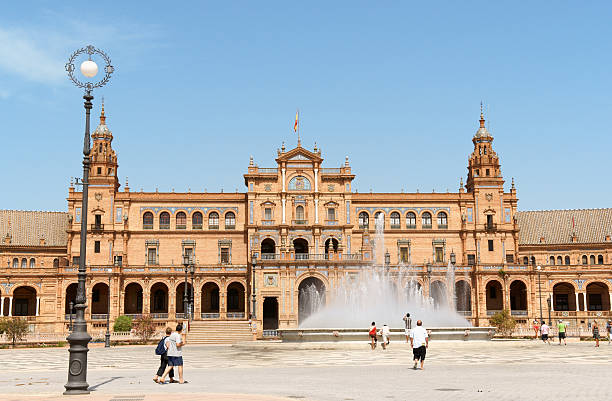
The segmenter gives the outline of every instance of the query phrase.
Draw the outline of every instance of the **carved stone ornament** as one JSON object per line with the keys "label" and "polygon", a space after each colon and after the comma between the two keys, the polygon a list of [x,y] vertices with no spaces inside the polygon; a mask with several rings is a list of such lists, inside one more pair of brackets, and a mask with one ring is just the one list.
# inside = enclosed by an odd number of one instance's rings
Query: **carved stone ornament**
{"label": "carved stone ornament", "polygon": [[270,192],[272,188],[270,184],[266,184],[265,186],[265,190],[266,192]]}
{"label": "carved stone ornament", "polygon": [[491,193],[486,193],[485,196],[487,200],[487,201],[491,201],[493,197],[493,194]]}
{"label": "carved stone ornament", "polygon": [[277,285],[278,278],[278,274],[276,273],[266,273],[264,276],[264,285],[267,287],[276,287]]}
{"label": "carved stone ornament", "polygon": [[332,184],[329,184],[328,187],[328,191],[330,192],[334,192],[335,188],[336,187]]}
{"label": "carved stone ornament", "polygon": [[98,192],[95,193],[95,198],[97,201],[101,201],[102,197],[102,193]]}

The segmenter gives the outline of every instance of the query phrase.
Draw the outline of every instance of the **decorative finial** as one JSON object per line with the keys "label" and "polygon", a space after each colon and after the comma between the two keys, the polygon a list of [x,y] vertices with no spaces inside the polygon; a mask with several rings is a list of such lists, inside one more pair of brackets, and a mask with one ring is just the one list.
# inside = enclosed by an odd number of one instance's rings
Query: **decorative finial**
{"label": "decorative finial", "polygon": [[349,165],[349,157],[347,154],[345,157],[345,167],[348,167]]}
{"label": "decorative finial", "polygon": [[251,155],[250,157],[249,166],[253,166],[254,164],[253,156]]}
{"label": "decorative finial", "polygon": [[100,122],[101,125],[105,125],[105,116],[104,101],[104,97],[102,97],[101,109]]}
{"label": "decorative finial", "polygon": [[285,143],[286,142],[282,141],[281,152],[284,153],[286,148],[285,147]]}
{"label": "decorative finial", "polygon": [[481,100],[480,107],[480,128],[485,128],[485,121],[483,113],[483,104]]}
{"label": "decorative finial", "polygon": [[318,150],[317,143],[315,140],[314,148],[315,149],[313,149],[316,154]]}
{"label": "decorative finial", "polygon": [[460,189],[463,188],[464,184],[463,182],[463,178],[461,176],[460,181]]}
{"label": "decorative finial", "polygon": [[70,188],[73,188],[73,177],[70,177]]}
{"label": "decorative finial", "polygon": [[129,186],[128,181],[128,176],[126,176],[126,181],[125,186],[128,187]]}
{"label": "decorative finial", "polygon": [[512,181],[511,186],[512,189],[515,189],[515,186],[514,177],[512,177]]}

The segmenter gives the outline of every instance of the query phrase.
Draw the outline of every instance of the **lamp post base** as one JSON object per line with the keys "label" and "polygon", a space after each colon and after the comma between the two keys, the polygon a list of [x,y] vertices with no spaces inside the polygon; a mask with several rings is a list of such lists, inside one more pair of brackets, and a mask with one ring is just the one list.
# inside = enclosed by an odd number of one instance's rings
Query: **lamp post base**
{"label": "lamp post base", "polygon": [[110,348],[111,345],[110,340],[110,333],[106,333],[105,336],[105,348]]}
{"label": "lamp post base", "polygon": [[87,362],[88,344],[91,340],[91,336],[86,332],[86,325],[76,323],[75,329],[67,338],[70,345],[69,352],[69,361],[68,382],[63,386],[66,388],[65,395],[89,394],[89,386],[86,380],[87,376]]}

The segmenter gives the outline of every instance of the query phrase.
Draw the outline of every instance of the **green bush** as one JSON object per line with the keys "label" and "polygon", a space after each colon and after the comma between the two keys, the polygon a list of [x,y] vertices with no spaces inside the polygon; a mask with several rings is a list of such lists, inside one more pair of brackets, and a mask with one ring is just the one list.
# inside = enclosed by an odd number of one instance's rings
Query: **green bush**
{"label": "green bush", "polygon": [[122,315],[124,316],[119,316],[115,321],[113,327],[113,331],[116,332],[122,332],[131,331],[132,327],[132,318],[128,316]]}
{"label": "green bush", "polygon": [[506,336],[510,336],[516,325],[515,319],[513,318],[508,310],[504,309],[504,310],[492,315],[489,319],[490,324],[496,327],[500,334]]}
{"label": "green bush", "polygon": [[28,324],[25,319],[22,319],[18,317],[11,318],[5,318],[1,320],[0,326],[0,330],[7,335],[8,338],[11,339],[12,345],[14,348],[18,340],[19,341],[23,340],[26,336],[29,330]]}
{"label": "green bush", "polygon": [[136,335],[140,338],[142,342],[146,344],[151,338],[154,334],[156,330],[156,327],[150,315],[144,315],[134,321],[134,330]]}

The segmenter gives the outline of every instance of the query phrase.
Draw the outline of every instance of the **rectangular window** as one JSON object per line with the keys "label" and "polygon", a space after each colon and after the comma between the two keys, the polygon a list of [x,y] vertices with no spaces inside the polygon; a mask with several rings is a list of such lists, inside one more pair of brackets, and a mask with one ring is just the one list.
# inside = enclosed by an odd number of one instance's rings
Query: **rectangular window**
{"label": "rectangular window", "polygon": [[221,251],[220,255],[221,259],[221,263],[228,264],[226,263],[230,263],[230,257],[229,248],[224,247],[220,249],[222,250]]}
{"label": "rectangular window", "polygon": [[435,261],[436,263],[440,263],[444,262],[444,251],[443,247],[435,247]]}
{"label": "rectangular window", "polygon": [[72,265],[75,266],[79,266],[79,256],[73,256]]}
{"label": "rectangular window", "polygon": [[471,208],[467,208],[467,222],[473,222],[473,209]]}
{"label": "rectangular window", "polygon": [[75,221],[76,223],[80,223],[81,221],[81,209],[82,208],[79,207],[75,208]]}
{"label": "rectangular window", "polygon": [[469,254],[467,255],[468,265],[472,266],[475,265],[475,255],[473,254]]}
{"label": "rectangular window", "polygon": [[336,220],[335,208],[329,208],[328,211],[328,220],[332,221]]}
{"label": "rectangular window", "polygon": [[114,265],[118,266],[122,266],[122,255],[118,255],[114,256]]}
{"label": "rectangular window", "polygon": [[157,249],[152,247],[147,249],[147,264],[150,265],[157,265]]}
{"label": "rectangular window", "polygon": [[116,210],[116,223],[121,223],[122,221],[122,209],[121,207],[117,207]]}
{"label": "rectangular window", "polygon": [[100,241],[95,241],[94,244],[94,252],[96,253],[100,253]]}
{"label": "rectangular window", "polygon": [[408,263],[409,257],[409,248],[407,247],[400,247],[400,262],[404,263]]}
{"label": "rectangular window", "polygon": [[99,167],[97,169],[97,174],[100,175],[102,174],[102,169],[103,168]]}
{"label": "rectangular window", "polygon": [[265,208],[264,211],[264,219],[267,220],[272,220],[272,209],[270,208]]}
{"label": "rectangular window", "polygon": [[193,248],[189,247],[185,247],[183,251],[183,255],[188,256],[190,261],[194,262],[196,261],[192,260],[193,254]]}
{"label": "rectangular window", "polygon": [[102,223],[101,222],[101,215],[97,214],[94,217],[95,220],[94,221],[96,227],[101,227]]}
{"label": "rectangular window", "polygon": [[506,257],[506,262],[509,263],[514,263],[514,255],[512,254],[507,254]]}
{"label": "rectangular window", "polygon": [[488,250],[490,251],[494,251],[494,247],[493,240],[488,240]]}

